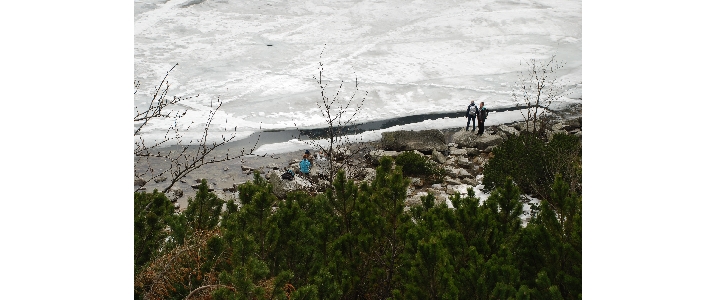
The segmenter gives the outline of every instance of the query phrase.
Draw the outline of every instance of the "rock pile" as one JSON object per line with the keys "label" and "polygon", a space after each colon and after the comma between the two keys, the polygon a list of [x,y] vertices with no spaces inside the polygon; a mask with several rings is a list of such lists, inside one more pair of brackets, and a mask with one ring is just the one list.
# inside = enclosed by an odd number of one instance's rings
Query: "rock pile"
{"label": "rock pile", "polygon": [[[407,191],[406,206],[421,205],[420,197],[433,193],[438,203],[446,203],[452,208],[449,197],[455,193],[466,195],[469,187],[473,188],[477,197],[483,201],[489,196],[481,192],[484,166],[492,156],[492,151],[511,135],[518,135],[527,128],[524,122],[514,122],[516,123],[488,126],[483,136],[478,136],[474,133],[462,130],[446,135],[440,130],[382,132],[382,139],[377,143],[368,143],[370,150],[363,159],[352,162],[351,180],[372,182],[376,174],[375,168],[380,158],[384,156],[395,157],[405,151],[412,151],[432,161],[445,170],[446,176],[438,183],[430,183],[421,178],[409,178],[411,183]],[[305,190],[313,192],[321,192],[331,184],[327,180],[329,172],[328,161],[314,161],[309,176],[295,176],[294,180],[285,180],[280,177],[288,168],[299,174],[298,159],[294,159],[283,165],[273,163],[257,168],[241,166],[241,172],[247,174],[258,171],[273,185],[273,191],[278,198],[284,199],[289,192],[296,190]],[[574,119],[553,121],[548,128],[547,137],[551,138],[559,132],[581,136],[581,117]],[[235,194],[239,183],[228,182],[210,182],[210,188]],[[174,201],[182,195],[173,195]]]}

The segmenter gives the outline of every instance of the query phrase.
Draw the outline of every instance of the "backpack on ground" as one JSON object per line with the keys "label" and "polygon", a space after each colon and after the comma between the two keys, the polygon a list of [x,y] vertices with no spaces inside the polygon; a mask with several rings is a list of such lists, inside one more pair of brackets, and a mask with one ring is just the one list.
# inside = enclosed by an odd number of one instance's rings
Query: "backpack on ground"
{"label": "backpack on ground", "polygon": [[293,171],[288,169],[286,172],[281,175],[282,180],[283,179],[290,180],[290,181],[294,179],[294,173]]}

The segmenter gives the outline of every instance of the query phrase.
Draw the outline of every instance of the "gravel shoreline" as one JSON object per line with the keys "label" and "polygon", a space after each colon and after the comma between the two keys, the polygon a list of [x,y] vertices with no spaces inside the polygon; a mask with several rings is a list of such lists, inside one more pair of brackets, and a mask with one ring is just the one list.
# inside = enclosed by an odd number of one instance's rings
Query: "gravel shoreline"
{"label": "gravel shoreline", "polygon": [[[285,169],[295,160],[300,160],[305,150],[310,150],[313,154],[316,150],[307,145],[306,149],[302,150],[272,155],[260,156],[248,156],[226,162],[219,163],[207,164],[195,170],[189,174],[179,182],[175,183],[171,189],[182,189],[183,195],[177,199],[180,209],[186,209],[188,197],[194,197],[197,190],[191,187],[202,179],[206,179],[212,191],[224,200],[235,199],[235,193],[228,190],[239,184],[253,180],[253,172],[244,170],[247,168],[254,170],[259,170],[262,176],[276,167],[280,169]],[[155,189],[160,191],[167,186],[167,182],[163,182],[157,183],[149,180],[141,191],[151,192]],[[353,144],[374,150],[379,148],[379,141],[373,141],[369,142],[357,142]],[[441,129],[448,141],[454,133],[462,129]]]}
{"label": "gravel shoreline", "polygon": [[[177,199],[176,204],[181,209],[186,208],[188,197],[194,197],[197,190],[191,187],[203,179],[207,179],[211,189],[222,199],[233,199],[237,196],[231,190],[235,185],[250,181],[254,178],[252,172],[245,169],[259,170],[262,175],[274,168],[285,169],[294,161],[301,159],[304,149],[280,154],[261,156],[247,156],[226,162],[207,164],[193,171],[176,184],[172,188],[182,190],[182,196]],[[562,119],[569,119],[581,116],[581,105],[556,112],[556,116]],[[161,190],[166,187],[167,182],[160,182],[148,181],[142,191],[151,192],[155,189]],[[464,129],[462,128],[449,128],[445,129],[439,129],[445,136],[447,143],[451,143],[453,134]],[[371,150],[379,149],[380,141],[372,141],[370,142],[356,142],[355,144],[364,146]],[[316,151],[308,144],[304,150]],[[136,169],[139,163],[135,161],[135,165]],[[167,198],[172,198],[169,194]]]}

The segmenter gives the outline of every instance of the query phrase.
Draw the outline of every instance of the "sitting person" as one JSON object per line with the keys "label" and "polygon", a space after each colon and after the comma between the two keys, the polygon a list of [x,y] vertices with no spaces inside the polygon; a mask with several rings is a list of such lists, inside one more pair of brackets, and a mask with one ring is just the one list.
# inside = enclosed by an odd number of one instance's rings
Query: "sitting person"
{"label": "sitting person", "polygon": [[308,175],[310,171],[311,166],[311,162],[307,159],[311,156],[310,155],[305,153],[302,160],[299,164],[300,169],[300,173],[304,175]]}

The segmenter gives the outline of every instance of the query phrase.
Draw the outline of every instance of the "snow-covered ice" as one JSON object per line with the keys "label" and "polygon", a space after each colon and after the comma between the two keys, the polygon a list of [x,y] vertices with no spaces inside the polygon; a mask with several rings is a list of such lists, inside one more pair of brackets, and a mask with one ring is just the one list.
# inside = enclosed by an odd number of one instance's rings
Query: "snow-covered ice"
{"label": "snow-covered ice", "polygon": [[[570,97],[563,97],[561,101],[574,103],[581,95],[582,20],[581,1],[555,0],[479,1],[307,1],[303,2],[269,1],[137,0],[135,4],[134,78],[143,84],[135,98],[135,105],[140,107],[150,99],[150,91],[176,62],[180,64],[169,74],[170,96],[201,95],[182,102],[181,108],[189,111],[179,122],[191,129],[190,136],[199,136],[212,105],[219,99],[224,103],[213,121],[211,138],[217,139],[224,130],[237,128],[239,139],[265,129],[310,128],[324,126],[324,121],[315,103],[320,99],[320,89],[313,76],[318,76],[319,61],[323,63],[323,82],[333,94],[344,80],[340,97],[349,97],[356,79],[360,91],[369,92],[357,119],[359,123],[434,113],[463,111],[470,100],[485,101],[488,108],[512,107],[511,89],[529,58],[546,59],[554,55],[566,65],[557,74],[564,89],[571,92]],[[405,128],[444,128],[465,126],[463,117],[446,120],[432,120],[403,126]],[[167,119],[155,121],[143,130],[143,137],[151,139],[165,135],[163,130],[175,121]],[[278,152],[285,148],[291,150],[296,141],[262,146],[260,150]],[[517,115],[506,112],[490,116],[489,125],[500,118],[515,119]],[[368,139],[380,132],[366,132]]]}

